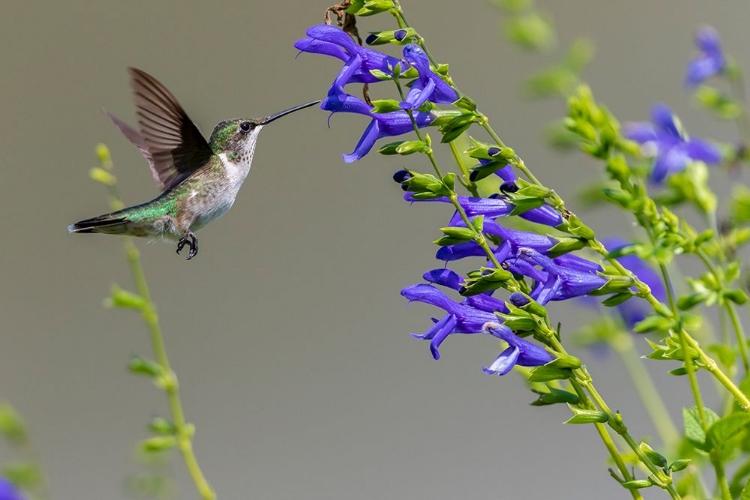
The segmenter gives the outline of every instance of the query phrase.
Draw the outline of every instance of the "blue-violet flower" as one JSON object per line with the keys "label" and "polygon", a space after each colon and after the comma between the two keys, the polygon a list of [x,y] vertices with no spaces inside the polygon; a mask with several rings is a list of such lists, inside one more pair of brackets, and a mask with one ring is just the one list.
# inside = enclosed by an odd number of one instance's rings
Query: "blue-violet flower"
{"label": "blue-violet flower", "polygon": [[657,104],[652,107],[652,123],[634,123],[626,124],[624,131],[626,137],[645,146],[645,149],[651,149],[655,158],[654,167],[651,176],[652,181],[660,183],[670,174],[682,171],[691,163],[701,161],[707,164],[717,164],[721,162],[722,156],[720,149],[715,145],[703,140],[689,137],[681,126],[678,120],[669,107],[663,104]]}
{"label": "blue-violet flower", "polygon": [[689,87],[694,87],[702,83],[707,79],[724,71],[726,66],[726,60],[721,47],[719,36],[716,30],[709,26],[704,26],[697,31],[695,38],[696,45],[700,52],[688,65],[685,80],[685,85]]}

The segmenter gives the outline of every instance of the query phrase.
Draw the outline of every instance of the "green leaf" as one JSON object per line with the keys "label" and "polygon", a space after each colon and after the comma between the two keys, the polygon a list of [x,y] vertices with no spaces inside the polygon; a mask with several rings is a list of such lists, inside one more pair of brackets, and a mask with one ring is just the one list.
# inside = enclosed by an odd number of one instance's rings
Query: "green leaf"
{"label": "green leaf", "polygon": [[380,100],[376,100],[372,101],[372,107],[371,112],[376,113],[387,113],[400,110],[399,101],[391,99],[384,99]]}
{"label": "green leaf", "polygon": [[153,432],[157,434],[172,435],[176,434],[176,429],[175,425],[171,422],[167,420],[162,417],[154,417],[149,424],[149,429]]}
{"label": "green leaf", "polygon": [[669,470],[675,472],[677,472],[683,470],[688,466],[691,461],[691,459],[680,459],[673,461],[669,466]]}
{"label": "green leaf", "polygon": [[175,447],[177,444],[177,440],[175,436],[156,436],[149,438],[142,441],[139,446],[142,451],[150,453],[153,452],[158,452]]}
{"label": "green leaf", "polygon": [[133,356],[128,364],[128,369],[133,373],[156,377],[161,376],[164,372],[164,368],[155,361],[138,356]]}
{"label": "green leaf", "polygon": [[445,235],[458,241],[470,241],[474,239],[475,235],[474,230],[464,227],[444,227],[439,230],[445,234]]}
{"label": "green leaf", "polygon": [[118,285],[114,284],[111,287],[111,296],[105,301],[105,305],[109,307],[113,307],[131,309],[142,311],[147,307],[148,303],[141,295],[130,292],[120,288]]}
{"label": "green leaf", "polygon": [[722,418],[709,427],[706,437],[706,446],[710,449],[718,447],[724,444],[740,432],[750,424],[750,414],[746,413],[732,413]]}
{"label": "green leaf", "polygon": [[571,410],[575,415],[563,423],[577,425],[595,423],[606,423],[609,419],[606,413],[596,410],[581,409],[571,405],[568,405]]}
{"label": "green leaf", "polygon": [[657,452],[652,449],[647,443],[641,442],[639,445],[639,449],[646,455],[653,464],[660,468],[666,467],[667,463],[666,458]]}
{"label": "green leaf", "polygon": [[5,439],[14,445],[22,445],[28,441],[28,431],[25,423],[21,416],[17,412],[13,406],[6,402],[0,403],[0,431]]}
{"label": "green leaf", "polygon": [[420,153],[426,151],[427,145],[423,141],[417,140],[410,140],[402,142],[395,150],[397,154],[402,155],[410,155],[414,153]]}
{"label": "green leaf", "polygon": [[[706,435],[701,424],[700,414],[695,406],[689,409],[683,408],[683,415],[685,435],[689,442],[693,444],[698,449],[706,452],[710,451],[711,447],[707,442]],[[706,423],[709,429],[716,422],[720,420],[719,416],[709,408],[704,408],[703,413],[706,419]]]}
{"label": "green leaf", "polygon": [[740,500],[750,500],[750,479],[746,484],[742,491],[740,495]]}
{"label": "green leaf", "polygon": [[623,303],[635,295],[629,291],[620,293],[616,294],[609,297],[602,302],[603,305],[607,307],[614,307]]}
{"label": "green leaf", "polygon": [[377,152],[384,155],[394,155],[398,154],[397,149],[402,144],[406,141],[396,141],[387,144],[381,147]]}
{"label": "green leaf", "polygon": [[117,178],[111,173],[104,169],[99,167],[95,167],[90,170],[89,175],[91,179],[107,186],[113,186],[117,184]]}
{"label": "green leaf", "polygon": [[647,488],[654,485],[648,480],[644,479],[642,480],[634,480],[623,482],[622,481],[621,486],[627,489],[631,490]]}
{"label": "green leaf", "polygon": [[42,483],[43,479],[42,471],[36,463],[29,461],[16,461],[5,464],[0,470],[0,476],[5,478],[18,487],[24,489],[33,489]]}
{"label": "green leaf", "polygon": [[530,382],[546,382],[554,380],[561,380],[570,378],[572,375],[572,371],[567,368],[562,368],[543,366],[533,368],[528,380]]}
{"label": "green leaf", "polygon": [[531,11],[511,18],[506,22],[505,29],[506,37],[512,42],[523,48],[540,51],[549,49],[555,45],[556,39],[551,20],[548,16],[542,17],[542,14]]}
{"label": "green leaf", "polygon": [[539,395],[538,399],[531,403],[532,406],[543,406],[561,403],[574,404],[574,405],[579,403],[580,399],[577,394],[547,386],[548,392],[536,391],[532,391]]}

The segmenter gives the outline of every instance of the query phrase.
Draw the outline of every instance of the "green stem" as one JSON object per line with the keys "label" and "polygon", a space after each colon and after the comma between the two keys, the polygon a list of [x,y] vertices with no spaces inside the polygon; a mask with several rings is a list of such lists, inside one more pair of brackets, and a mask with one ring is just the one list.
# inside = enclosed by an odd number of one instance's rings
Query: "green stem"
{"label": "green stem", "polygon": [[717,484],[721,492],[721,496],[722,500],[732,500],[732,496],[728,484],[725,473],[724,466],[719,455],[716,451],[712,451],[710,455],[711,462],[713,464],[717,479]]}
{"label": "green stem", "polygon": [[[216,500],[216,494],[207,481],[199,465],[192,446],[193,426],[187,423],[180,397],[177,377],[170,364],[167,354],[155,305],[152,299],[139,254],[138,250],[130,237],[123,235],[123,243],[137,293],[144,299],[145,305],[142,311],[142,316],[148,331],[153,351],[157,362],[163,370],[159,381],[166,394],[172,417],[177,442],[184,461],[195,486],[203,500]],[[120,209],[123,205],[116,184],[109,185],[110,202],[113,208]],[[103,162],[106,169],[111,170],[113,164]]]}
{"label": "green stem", "polygon": [[470,177],[470,173],[454,141],[450,141],[449,145],[453,156],[461,171],[462,176],[460,177],[461,183],[472,195],[472,196],[479,197],[478,187],[475,182],[471,181]]}
{"label": "green stem", "polygon": [[[666,490],[674,500],[681,498],[677,492],[670,476],[666,474],[651,462],[628,432],[620,414],[615,415],[609,408],[594,387],[591,377],[585,367],[572,370],[576,377],[570,381],[581,399],[582,405],[594,410],[598,405],[601,410],[607,414],[609,426],[622,437],[644,465],[652,474],[652,478],[658,486]],[[454,190],[449,198],[467,227],[473,230],[475,234],[474,241],[482,247],[488,259],[496,268],[500,269],[500,264],[488,245],[484,234],[474,228],[459,201]],[[631,476],[621,458],[616,448],[606,433],[605,445],[613,456],[626,481],[630,480]],[[546,338],[550,347],[560,354],[566,355],[567,353],[557,338],[554,331],[549,328]],[[443,176],[429,143],[424,152],[428,157],[438,177],[442,180]],[[399,26],[404,27],[408,25],[397,0],[394,0],[394,14],[399,21]],[[423,140],[421,132],[410,110],[407,111],[418,139]],[[533,182],[540,184],[519,158],[520,168],[529,178]],[[510,279],[505,285],[510,291],[522,289],[515,279]],[[487,119],[484,115],[480,115],[479,123],[491,130]],[[403,101],[404,94],[398,79],[393,79]],[[500,147],[505,146],[493,130],[491,133]],[[420,43],[430,59],[435,64],[426,47]],[[593,397],[594,403],[586,397],[586,391]]]}
{"label": "green stem", "polygon": [[619,329],[617,334],[612,343],[630,376],[647,412],[651,418],[662,442],[668,447],[676,445],[680,439],[680,435],[664,403],[638,353],[629,332]]}

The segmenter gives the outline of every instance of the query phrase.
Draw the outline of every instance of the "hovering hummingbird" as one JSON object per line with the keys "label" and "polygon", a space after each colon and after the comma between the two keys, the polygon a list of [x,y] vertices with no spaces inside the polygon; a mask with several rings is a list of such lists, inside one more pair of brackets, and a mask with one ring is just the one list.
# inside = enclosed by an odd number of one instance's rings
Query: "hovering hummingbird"
{"label": "hovering hummingbird", "polygon": [[215,126],[208,143],[172,94],[155,78],[136,68],[129,68],[140,132],[108,113],[115,125],[141,152],[148,162],[153,176],[162,192],[157,198],[145,203],[77,222],[67,227],[70,233],[103,233],[155,238],[160,237],[176,240],[178,255],[187,244],[189,248],[188,261],[198,253],[198,241],[194,232],[223,215],[232,205],[242,184],[249,173],[259,132],[267,124],[290,113],[316,104],[321,101],[310,102],[258,119],[235,119],[223,121]]}

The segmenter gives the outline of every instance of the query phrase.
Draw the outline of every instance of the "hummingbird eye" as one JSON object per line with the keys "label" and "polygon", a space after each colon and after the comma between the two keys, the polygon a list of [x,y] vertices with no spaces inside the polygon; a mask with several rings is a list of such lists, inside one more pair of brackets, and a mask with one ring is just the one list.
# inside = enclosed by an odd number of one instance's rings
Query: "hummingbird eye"
{"label": "hummingbird eye", "polygon": [[243,122],[239,125],[241,133],[245,133],[249,132],[252,127],[251,126],[250,122]]}

